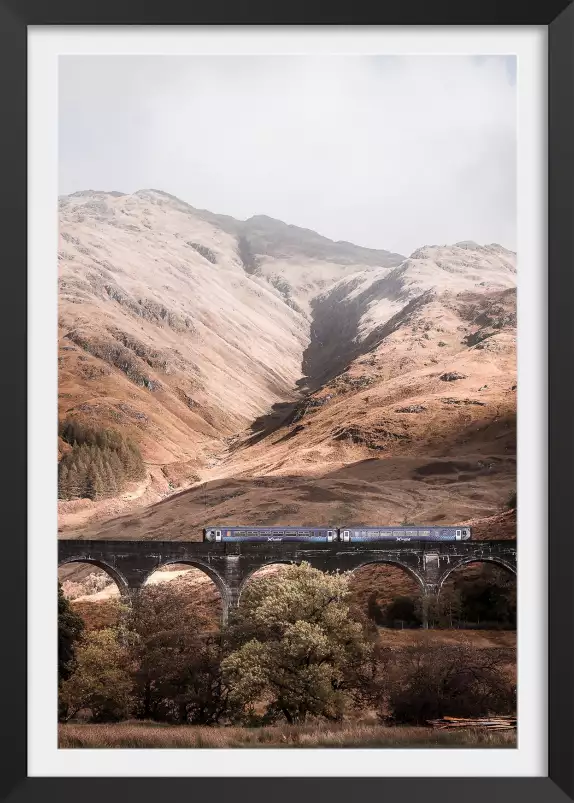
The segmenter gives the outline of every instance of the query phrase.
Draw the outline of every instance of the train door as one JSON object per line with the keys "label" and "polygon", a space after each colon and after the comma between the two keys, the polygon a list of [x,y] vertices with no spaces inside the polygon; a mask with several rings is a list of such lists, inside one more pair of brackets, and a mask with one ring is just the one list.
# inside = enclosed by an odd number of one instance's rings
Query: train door
{"label": "train door", "polygon": [[221,530],[215,530],[215,541],[221,541],[222,539]]}
{"label": "train door", "polygon": [[342,535],[342,541],[345,542],[350,542],[350,531],[348,530],[343,530]]}
{"label": "train door", "polygon": [[457,528],[455,539],[458,540],[462,540],[462,531],[458,529]]}
{"label": "train door", "polygon": [[327,540],[328,542],[332,542],[334,539],[334,533],[332,530],[328,530],[327,533]]}

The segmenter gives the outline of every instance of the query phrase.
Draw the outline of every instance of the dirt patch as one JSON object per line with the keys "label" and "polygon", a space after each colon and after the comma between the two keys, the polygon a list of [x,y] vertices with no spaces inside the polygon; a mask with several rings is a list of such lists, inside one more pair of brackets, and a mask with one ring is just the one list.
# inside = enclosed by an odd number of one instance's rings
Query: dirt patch
{"label": "dirt patch", "polygon": [[461,472],[475,472],[481,469],[466,462],[444,461],[437,461],[416,468],[414,474],[423,477],[439,475],[457,474]]}

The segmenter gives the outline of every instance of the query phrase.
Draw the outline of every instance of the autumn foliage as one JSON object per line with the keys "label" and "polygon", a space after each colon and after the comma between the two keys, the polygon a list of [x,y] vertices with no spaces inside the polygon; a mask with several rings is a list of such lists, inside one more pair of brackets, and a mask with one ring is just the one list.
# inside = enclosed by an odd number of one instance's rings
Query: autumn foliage
{"label": "autumn foliage", "polygon": [[[131,604],[120,607],[115,625],[72,634],[74,661],[60,686],[60,715],[62,720],[88,719],[93,722],[114,722],[128,719],[209,726],[234,724],[252,727],[285,723],[294,726],[321,721],[341,723],[368,711],[384,721],[424,724],[428,718],[454,713],[463,716],[513,713],[516,695],[503,662],[508,658],[469,646],[442,648],[426,644],[400,653],[381,647],[376,626],[350,607],[347,575],[322,573],[305,563],[251,580],[245,590],[239,606],[222,632],[195,604],[184,582],[175,581],[144,588]],[[64,617],[59,626],[70,629]]]}

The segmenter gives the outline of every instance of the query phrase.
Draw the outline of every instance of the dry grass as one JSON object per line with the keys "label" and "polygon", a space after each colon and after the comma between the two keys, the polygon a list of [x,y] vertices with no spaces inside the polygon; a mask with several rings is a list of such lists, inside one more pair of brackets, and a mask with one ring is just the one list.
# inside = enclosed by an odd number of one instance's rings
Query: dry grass
{"label": "dry grass", "polygon": [[441,731],[420,727],[391,727],[369,724],[315,724],[296,726],[273,726],[257,728],[190,726],[176,726],[146,722],[127,722],[116,724],[59,724],[59,748],[252,748],[256,747],[323,748],[516,748],[516,734],[512,731],[493,732],[486,729],[470,728],[461,732]]}
{"label": "dry grass", "polygon": [[439,647],[445,645],[466,645],[478,648],[490,649],[495,648],[516,651],[517,635],[515,630],[504,630],[436,629],[398,629],[378,628],[378,640],[381,645],[398,649],[415,646]]}

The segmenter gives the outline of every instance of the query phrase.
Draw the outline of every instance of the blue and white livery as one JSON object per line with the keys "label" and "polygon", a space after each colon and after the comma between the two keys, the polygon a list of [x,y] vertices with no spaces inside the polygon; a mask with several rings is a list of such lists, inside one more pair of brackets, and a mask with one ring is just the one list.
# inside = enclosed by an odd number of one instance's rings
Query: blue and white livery
{"label": "blue and white livery", "polygon": [[359,526],[338,528],[339,540],[344,543],[361,543],[377,541],[393,541],[397,542],[422,541],[445,542],[467,540],[471,540],[471,530],[468,526],[450,527],[372,527]]}
{"label": "blue and white livery", "polygon": [[330,543],[337,540],[337,529],[333,527],[294,527],[286,526],[260,527],[219,525],[205,528],[203,531],[204,541],[211,542],[316,542]]}
{"label": "blue and white livery", "polygon": [[281,542],[364,543],[386,541],[404,542],[415,541],[448,542],[471,540],[471,530],[468,526],[438,527],[409,526],[405,527],[372,527],[362,526],[337,528],[332,526],[320,527],[301,527],[283,526],[265,527],[216,525],[203,529],[203,540],[207,542],[250,542],[254,543],[271,542]]}

